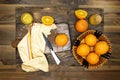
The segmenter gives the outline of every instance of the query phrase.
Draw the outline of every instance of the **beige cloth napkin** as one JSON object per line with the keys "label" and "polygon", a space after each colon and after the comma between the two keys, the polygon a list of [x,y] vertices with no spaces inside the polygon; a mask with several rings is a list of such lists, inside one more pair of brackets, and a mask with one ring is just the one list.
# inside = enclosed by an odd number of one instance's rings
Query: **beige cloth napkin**
{"label": "beige cloth napkin", "polygon": [[41,70],[45,72],[48,72],[49,70],[48,62],[44,54],[45,46],[46,44],[42,34],[42,31],[46,36],[52,34],[49,32],[53,29],[56,29],[57,28],[55,24],[50,25],[52,26],[47,26],[43,24],[38,23],[34,23],[32,27],[31,28],[31,45],[33,58],[31,59],[30,60],[30,56],[28,44],[28,39],[27,41],[28,37],[28,32],[19,43],[17,47],[21,58],[23,62],[22,65],[22,69],[27,72],[30,72],[37,71]]}

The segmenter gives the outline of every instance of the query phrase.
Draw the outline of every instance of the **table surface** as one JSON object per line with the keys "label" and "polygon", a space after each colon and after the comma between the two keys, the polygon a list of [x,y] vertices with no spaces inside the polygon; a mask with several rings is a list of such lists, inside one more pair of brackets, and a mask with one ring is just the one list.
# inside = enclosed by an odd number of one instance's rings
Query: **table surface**
{"label": "table surface", "polygon": [[[29,0],[31,1],[25,0],[1,0],[0,3],[0,79],[5,80],[34,80],[60,80],[80,80],[78,79],[85,80],[104,80],[108,79],[119,80],[120,78],[120,53],[119,55],[120,47],[120,22],[120,1],[118,0],[92,0],[94,1],[88,0],[75,0],[77,1],[71,0],[65,0],[61,1],[57,0],[48,0],[45,2],[44,0],[38,1],[40,0]],[[14,39],[15,41],[16,34],[15,36],[16,26],[16,8],[23,7],[21,8],[28,7],[51,7],[51,3],[52,5],[52,7],[59,6],[61,6],[59,8],[64,10],[68,9],[85,8],[102,8],[104,11],[104,31],[103,31],[105,35],[109,38],[112,44],[112,53],[111,57],[108,61],[107,63],[106,63],[101,67],[97,69],[93,70],[89,70],[85,69],[77,63],[70,51],[65,52],[57,53],[58,56],[60,56],[63,62],[62,64],[58,66],[56,65],[55,64],[50,54],[47,54],[48,57],[50,62],[50,66],[49,67],[50,71],[46,73],[41,71],[29,73],[22,71],[20,65],[15,63],[17,62],[16,61],[19,63],[19,61],[18,56],[17,56],[16,55],[16,49],[11,46],[11,43]],[[18,60],[16,60],[16,58],[17,57],[17,58]]]}

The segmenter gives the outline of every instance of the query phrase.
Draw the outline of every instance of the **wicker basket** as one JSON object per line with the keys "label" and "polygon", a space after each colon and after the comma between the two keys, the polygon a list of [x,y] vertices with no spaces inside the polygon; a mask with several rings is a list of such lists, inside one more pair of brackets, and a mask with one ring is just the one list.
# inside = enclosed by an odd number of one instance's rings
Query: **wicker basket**
{"label": "wicker basket", "polygon": [[[84,65],[84,60],[86,59],[83,58],[79,55],[78,55],[76,51],[77,51],[77,48],[78,46],[82,41],[88,34],[94,34],[98,39],[98,40],[102,41],[106,41],[107,42],[109,46],[109,50],[108,51],[105,55],[101,55],[99,59],[99,62],[98,63],[93,65],[94,64],[89,64],[88,62],[87,68],[90,69],[94,69],[99,67],[103,65],[107,60],[107,58],[108,60],[110,56],[112,51],[111,44],[108,38],[103,34],[95,30],[89,30],[85,32],[78,36],[75,42],[74,43],[73,47],[72,48],[72,52],[75,58],[78,62],[79,63],[81,63],[79,64],[84,66],[83,63]],[[85,65],[85,67],[86,67],[86,66]]]}

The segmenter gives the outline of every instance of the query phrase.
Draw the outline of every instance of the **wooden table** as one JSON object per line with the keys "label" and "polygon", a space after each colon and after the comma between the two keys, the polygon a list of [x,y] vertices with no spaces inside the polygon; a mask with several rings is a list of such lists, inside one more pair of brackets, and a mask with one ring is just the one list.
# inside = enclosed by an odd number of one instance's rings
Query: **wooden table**
{"label": "wooden table", "polygon": [[[57,0],[47,0],[46,2],[43,0],[39,1],[39,0],[16,0],[1,0],[0,3],[0,79],[3,80],[48,80],[80,80],[78,79],[85,80],[109,80],[107,79],[114,80],[119,80],[120,78],[120,57],[119,53],[120,49],[120,25],[120,1],[118,0],[92,0],[94,1],[88,0],[65,0],[61,1]],[[15,9],[19,7],[42,7],[40,6],[50,7],[51,5],[55,7],[56,5],[59,6],[65,6],[60,8],[65,9],[70,7],[73,9],[77,7],[82,8],[103,8],[104,10],[104,32],[108,37],[110,40],[112,44],[112,49],[113,49],[111,58],[108,60],[109,61],[102,66],[104,67],[101,67],[95,70],[87,70],[80,66],[75,59],[72,61],[73,59],[71,54],[70,56],[64,55],[62,56],[64,63],[58,66],[56,66],[54,62],[51,62],[50,67],[49,66],[50,71],[46,73],[41,71],[29,73],[22,71],[19,64],[16,64],[16,49],[11,47],[11,43],[15,38],[16,22],[15,13]],[[57,53],[57,55],[65,54],[71,52],[69,51],[67,52]],[[70,63],[67,61],[71,61]],[[52,61],[53,59],[49,60]],[[47,56],[52,56],[50,55],[49,55]]]}

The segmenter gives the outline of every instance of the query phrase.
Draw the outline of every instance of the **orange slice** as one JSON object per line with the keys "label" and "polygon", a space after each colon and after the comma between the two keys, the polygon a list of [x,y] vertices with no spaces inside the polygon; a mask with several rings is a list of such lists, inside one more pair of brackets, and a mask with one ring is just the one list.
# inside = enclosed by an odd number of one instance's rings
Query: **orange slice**
{"label": "orange slice", "polygon": [[48,25],[49,25],[53,24],[54,20],[51,16],[43,16],[41,20],[43,24]]}
{"label": "orange slice", "polygon": [[81,9],[77,10],[76,9],[75,14],[78,19],[85,19],[86,18],[88,14],[87,11],[83,10],[79,10]]}

